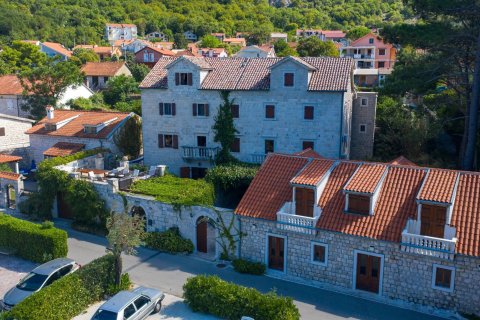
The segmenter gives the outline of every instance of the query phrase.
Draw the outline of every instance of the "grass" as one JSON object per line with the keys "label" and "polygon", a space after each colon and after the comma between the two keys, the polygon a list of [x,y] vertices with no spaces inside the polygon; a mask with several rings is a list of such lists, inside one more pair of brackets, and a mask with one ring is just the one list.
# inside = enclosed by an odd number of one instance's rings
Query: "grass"
{"label": "grass", "polygon": [[134,193],[149,195],[155,197],[157,201],[171,204],[177,207],[182,206],[191,206],[195,205],[212,206],[214,205],[214,190],[213,185],[202,179],[197,180],[181,178],[171,175],[166,175],[162,177],[157,177],[145,180],[141,180],[137,181],[130,187],[130,191]]}

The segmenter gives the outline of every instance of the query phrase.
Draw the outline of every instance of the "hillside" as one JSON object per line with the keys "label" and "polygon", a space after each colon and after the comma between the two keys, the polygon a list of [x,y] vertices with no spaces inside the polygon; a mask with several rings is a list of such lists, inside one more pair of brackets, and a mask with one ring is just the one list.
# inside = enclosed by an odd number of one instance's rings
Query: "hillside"
{"label": "hillside", "polygon": [[285,0],[276,0],[272,7],[267,0],[109,0],[0,0],[0,40],[4,42],[14,39],[34,39],[56,41],[71,47],[75,43],[100,43],[103,35],[103,29],[106,22],[125,22],[137,24],[140,35],[157,30],[165,31],[173,37],[173,34],[187,30],[193,30],[199,35],[217,31],[232,33],[236,31],[254,31],[293,30],[299,27],[334,28],[347,29],[353,25],[382,26],[385,20],[389,23],[401,21],[408,13],[404,12],[401,0],[290,0],[290,7],[283,7]]}

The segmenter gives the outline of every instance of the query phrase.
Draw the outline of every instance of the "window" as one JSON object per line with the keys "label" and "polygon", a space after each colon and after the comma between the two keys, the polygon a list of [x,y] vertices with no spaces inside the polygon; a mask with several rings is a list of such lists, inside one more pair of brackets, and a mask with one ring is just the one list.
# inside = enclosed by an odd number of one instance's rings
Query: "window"
{"label": "window", "polygon": [[378,64],[378,68],[385,68],[385,62],[383,61],[379,61]]}
{"label": "window", "polygon": [[274,140],[265,140],[265,154],[269,153],[270,152],[274,152]]}
{"label": "window", "polygon": [[103,77],[104,84],[105,83],[107,83],[109,79],[109,77]]}
{"label": "window", "polygon": [[386,54],[386,50],[384,49],[379,49],[379,55],[384,56]]}
{"label": "window", "polygon": [[159,134],[158,137],[158,147],[161,148],[169,148],[178,149],[178,135],[168,134]]}
{"label": "window", "polygon": [[0,130],[0,136],[5,136],[5,127],[1,127]]}
{"label": "window", "polygon": [[72,270],[73,266],[71,263],[70,265],[66,266],[59,270],[60,277],[62,277],[66,275]]}
{"label": "window", "polygon": [[174,103],[159,103],[159,114],[162,115],[166,115],[175,116],[176,114],[176,104]]}
{"label": "window", "polygon": [[314,118],[314,107],[312,106],[305,106],[304,109],[304,119],[307,120],[313,120]]}
{"label": "window", "polygon": [[284,76],[284,86],[287,87],[293,87],[294,85],[294,73],[285,73]]}
{"label": "window", "polygon": [[421,204],[421,214],[420,221],[421,225],[420,228],[420,234],[426,236],[438,238],[444,238],[444,232],[447,219],[447,208],[443,206],[433,205]]}
{"label": "window", "polygon": [[231,105],[231,109],[232,117],[235,118],[239,118],[239,105],[235,104],[233,105]]}
{"label": "window", "polygon": [[124,319],[128,319],[132,318],[136,311],[136,310],[133,304],[129,304],[124,310]]}
{"label": "window", "polygon": [[315,201],[315,193],[313,189],[304,188],[300,188],[296,187],[295,190],[295,214],[298,215],[308,217],[313,217]]}
{"label": "window", "polygon": [[274,119],[275,117],[275,106],[273,105],[266,105],[265,108],[265,118],[268,119]]}
{"label": "window", "polygon": [[433,266],[432,287],[436,289],[452,292],[454,288],[454,284],[455,268],[447,266],[439,265],[434,264]]}
{"label": "window", "polygon": [[351,213],[365,215],[369,215],[370,209],[370,198],[371,197],[358,195],[350,194],[348,196],[348,213]]}
{"label": "window", "polygon": [[92,84],[95,88],[98,84],[99,80],[98,76],[92,76]]}
{"label": "window", "polygon": [[199,116],[208,117],[209,115],[209,105],[207,104],[193,104],[192,107],[192,112],[193,116]]}
{"label": "window", "polygon": [[361,133],[365,133],[366,131],[366,125],[364,124],[360,124],[359,128],[359,132]]}
{"label": "window", "polygon": [[192,73],[175,73],[175,83],[177,86],[181,85],[185,85],[192,86]]}
{"label": "window", "polygon": [[328,247],[326,244],[314,243],[313,241],[311,244],[311,259],[312,263],[320,265],[325,266],[327,265]]}
{"label": "window", "polygon": [[206,136],[197,136],[197,146],[200,147],[206,147]]}
{"label": "window", "polygon": [[95,134],[97,133],[97,129],[96,126],[84,126],[84,132],[87,134]]}
{"label": "window", "polygon": [[369,38],[369,44],[373,44],[374,43],[374,39],[373,38]]}
{"label": "window", "polygon": [[138,310],[139,310],[145,306],[150,302],[150,301],[151,300],[144,296],[141,296],[135,300],[134,303],[137,309]]}
{"label": "window", "polygon": [[368,99],[366,98],[361,98],[361,106],[367,106],[368,104]]}
{"label": "window", "polygon": [[234,138],[234,140],[230,148],[230,151],[233,152],[239,153],[240,151],[240,138]]}
{"label": "window", "polygon": [[302,150],[309,149],[309,148],[313,150],[314,148],[314,142],[312,141],[303,141],[302,144]]}

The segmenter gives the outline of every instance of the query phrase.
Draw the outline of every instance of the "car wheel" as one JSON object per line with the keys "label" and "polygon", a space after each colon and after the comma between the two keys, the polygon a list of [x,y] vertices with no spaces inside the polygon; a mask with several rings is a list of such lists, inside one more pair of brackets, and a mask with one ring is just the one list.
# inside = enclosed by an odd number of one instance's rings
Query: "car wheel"
{"label": "car wheel", "polygon": [[154,313],[159,313],[161,309],[162,305],[161,301],[158,301],[155,306],[154,309]]}

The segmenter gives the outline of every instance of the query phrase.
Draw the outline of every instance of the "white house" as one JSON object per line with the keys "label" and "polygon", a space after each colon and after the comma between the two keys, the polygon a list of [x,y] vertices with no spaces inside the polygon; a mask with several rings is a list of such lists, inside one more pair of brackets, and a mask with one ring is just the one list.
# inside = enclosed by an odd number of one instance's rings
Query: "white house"
{"label": "white house", "polygon": [[158,31],[156,31],[154,32],[148,33],[145,37],[146,39],[150,41],[154,40],[158,40],[164,42],[170,41],[167,35],[162,32]]}
{"label": "white house", "polygon": [[286,42],[288,42],[288,37],[287,33],[273,32],[270,35],[270,39],[272,42],[276,42],[277,41],[282,40]]}
{"label": "white house", "polygon": [[198,40],[198,36],[192,31],[188,30],[190,31],[187,31],[183,33],[186,40],[189,41],[194,42]]}
{"label": "white house", "polygon": [[259,46],[255,45],[251,45],[251,46],[242,47],[236,54],[235,56],[241,58],[272,58],[276,57],[274,46],[267,45]]}
{"label": "white house", "polygon": [[[353,59],[320,57],[308,58],[200,58],[183,56],[179,58],[161,58],[141,84],[142,94],[142,113],[149,116],[143,118],[144,160],[147,165],[166,164],[172,173],[195,177],[202,176],[210,166],[220,146],[215,142],[212,128],[217,110],[222,101],[219,91],[230,91],[230,99],[234,100],[232,111],[238,133],[230,151],[241,161],[261,163],[269,152],[291,153],[311,148],[326,157],[350,158],[352,103],[354,95],[352,83]],[[361,94],[357,93],[355,99],[360,98]]]}
{"label": "white house", "polygon": [[105,29],[105,39],[112,44],[117,40],[132,40],[137,38],[137,26],[134,24],[127,24],[107,23]]}
{"label": "white house", "polygon": [[85,75],[85,85],[92,90],[100,90],[105,88],[106,84],[111,77],[122,75],[131,76],[131,73],[124,61],[119,62],[88,62],[82,67],[82,71]]}

